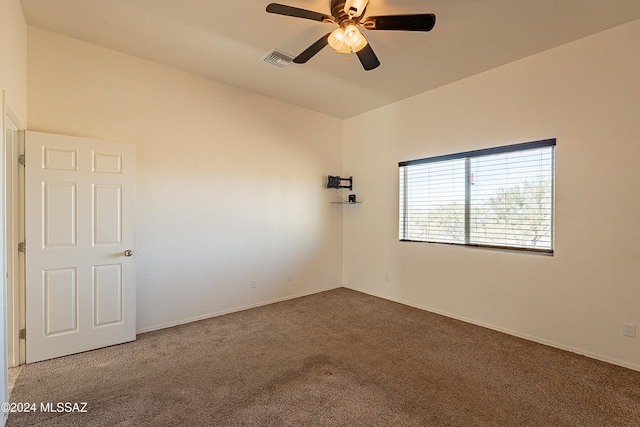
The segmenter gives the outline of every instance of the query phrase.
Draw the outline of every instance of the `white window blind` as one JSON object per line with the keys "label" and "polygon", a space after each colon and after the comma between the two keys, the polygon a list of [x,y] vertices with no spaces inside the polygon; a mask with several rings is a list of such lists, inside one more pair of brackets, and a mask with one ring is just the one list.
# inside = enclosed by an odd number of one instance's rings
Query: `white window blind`
{"label": "white window blind", "polygon": [[528,250],[553,253],[554,193],[554,155],[555,139],[508,146],[403,162],[399,163],[400,175],[400,219],[399,230],[400,240]]}

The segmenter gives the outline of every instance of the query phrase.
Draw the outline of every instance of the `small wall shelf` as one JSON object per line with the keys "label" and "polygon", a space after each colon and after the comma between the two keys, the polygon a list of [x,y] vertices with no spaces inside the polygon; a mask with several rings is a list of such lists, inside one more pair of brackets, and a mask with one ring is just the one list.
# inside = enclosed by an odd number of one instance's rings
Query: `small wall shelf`
{"label": "small wall shelf", "polygon": [[336,204],[349,205],[360,204],[363,202],[345,202],[342,201],[338,202],[331,202],[331,204]]}

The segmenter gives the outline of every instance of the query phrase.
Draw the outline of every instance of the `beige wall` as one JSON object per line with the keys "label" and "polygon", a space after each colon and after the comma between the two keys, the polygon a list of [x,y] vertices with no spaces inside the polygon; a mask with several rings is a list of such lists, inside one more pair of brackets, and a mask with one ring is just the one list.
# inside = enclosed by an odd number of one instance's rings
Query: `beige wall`
{"label": "beige wall", "polygon": [[[1,205],[4,206],[5,193],[4,188],[5,184],[4,175],[5,152],[4,129],[5,104],[14,114],[24,127],[26,122],[26,25],[19,0],[0,0],[0,195]],[[6,281],[2,280],[0,288],[0,346],[5,350],[0,353],[0,402],[6,402],[8,398],[8,388],[7,367],[8,367],[6,334],[7,330],[6,305]],[[5,277],[6,269],[4,247],[0,247],[0,277]],[[0,214],[0,223],[3,229],[0,235],[4,236],[4,208]],[[6,422],[6,413],[0,413],[0,426]]]}
{"label": "beige wall", "polygon": [[[344,282],[346,286],[634,368],[640,370],[640,339],[622,337],[623,322],[640,325],[640,227],[638,223],[640,208],[639,174],[640,168],[640,20],[627,24],[345,121],[344,174],[354,176],[355,186],[362,205],[344,207]],[[404,243],[398,242],[398,162],[407,160],[556,137],[556,240],[554,257],[445,246]]]}
{"label": "beige wall", "polygon": [[[138,331],[145,331],[279,299],[340,286],[342,277],[342,212],[339,206],[330,205],[331,192],[323,188],[323,175],[340,173],[342,166],[342,121],[337,119],[39,29],[28,28],[28,109],[30,130],[129,142],[137,145],[137,241]],[[251,279],[257,280],[257,288],[251,289]]]}
{"label": "beige wall", "polygon": [[0,0],[0,90],[4,90],[6,95],[6,102],[23,126],[26,126],[26,60],[27,38],[27,28],[19,0]]}

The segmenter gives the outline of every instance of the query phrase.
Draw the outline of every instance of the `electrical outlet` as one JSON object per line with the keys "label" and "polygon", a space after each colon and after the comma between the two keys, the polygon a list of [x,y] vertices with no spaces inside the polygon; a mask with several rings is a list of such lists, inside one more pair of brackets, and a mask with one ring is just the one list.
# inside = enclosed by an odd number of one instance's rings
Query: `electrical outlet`
{"label": "electrical outlet", "polygon": [[385,281],[389,282],[390,281],[390,277],[389,273],[385,273]]}
{"label": "electrical outlet", "polygon": [[252,290],[254,288],[256,288],[256,281],[257,280],[253,279],[251,281],[251,286]]}
{"label": "electrical outlet", "polygon": [[634,324],[624,324],[623,333],[624,336],[634,338],[636,337],[636,325]]}
{"label": "electrical outlet", "polygon": [[290,273],[288,273],[287,276],[287,282],[291,282],[293,280],[292,278],[292,274]]}

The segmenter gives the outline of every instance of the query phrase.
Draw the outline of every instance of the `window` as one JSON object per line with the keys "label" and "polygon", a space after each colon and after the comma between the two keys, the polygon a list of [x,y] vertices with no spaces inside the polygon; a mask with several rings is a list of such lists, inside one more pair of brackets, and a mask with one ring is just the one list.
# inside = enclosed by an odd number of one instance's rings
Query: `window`
{"label": "window", "polygon": [[400,181],[400,212],[399,235],[401,241],[441,243],[493,248],[517,249],[553,254],[554,195],[554,157],[555,139],[409,161],[399,163]]}

